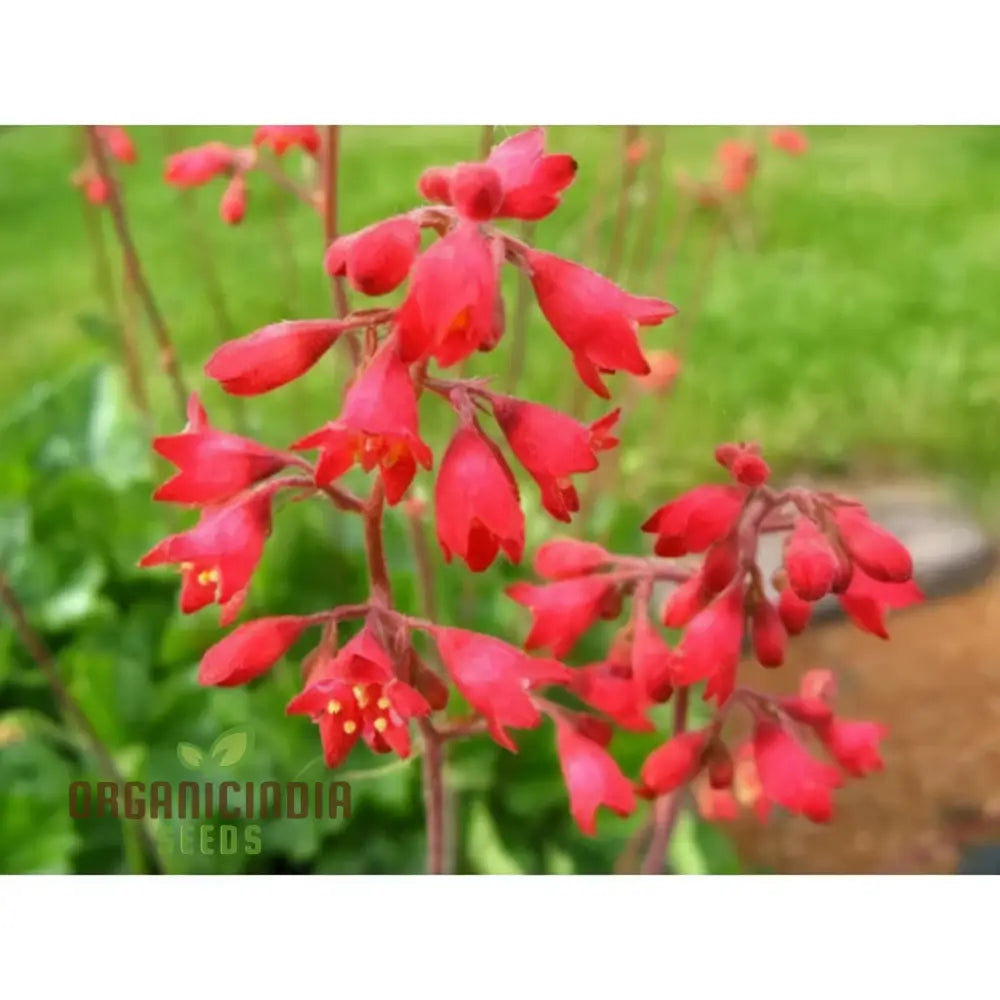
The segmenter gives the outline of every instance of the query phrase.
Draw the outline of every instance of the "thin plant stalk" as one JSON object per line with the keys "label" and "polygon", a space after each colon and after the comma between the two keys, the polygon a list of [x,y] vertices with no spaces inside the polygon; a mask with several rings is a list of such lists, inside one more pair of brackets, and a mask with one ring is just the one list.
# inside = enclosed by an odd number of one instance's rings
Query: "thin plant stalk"
{"label": "thin plant stalk", "polygon": [[653,242],[659,218],[663,193],[664,158],[666,147],[666,138],[665,129],[659,128],[654,130],[649,153],[644,165],[645,193],[639,225],[630,265],[627,270],[630,278],[638,278],[645,281],[649,275]]}
{"label": "thin plant stalk", "polygon": [[[516,295],[511,340],[511,345],[507,379],[507,391],[515,394],[517,385],[523,373],[526,361],[527,334],[528,318],[532,297],[530,278],[522,271],[518,269]],[[531,222],[524,222],[521,227],[519,238],[528,244],[532,241],[535,230],[535,224]]]}
{"label": "thin plant stalk", "polygon": [[[641,870],[643,874],[661,874],[669,848],[670,842],[683,806],[686,787],[682,786],[670,794],[660,797],[654,805],[654,819],[651,840]],[[686,687],[676,690],[674,708],[674,723],[672,736],[676,737],[686,730],[689,691]]]}
{"label": "thin plant stalk", "polygon": [[186,409],[188,393],[179,365],[177,353],[171,335],[146,278],[128,223],[120,190],[109,164],[108,158],[95,126],[86,126],[90,152],[99,175],[108,187],[108,204],[117,238],[122,251],[124,266],[142,304],[158,348],[162,368],[171,386],[182,420],[186,418]]}
{"label": "thin plant stalk", "polygon": [[629,155],[630,148],[640,138],[640,130],[638,126],[632,125],[622,127],[621,178],[611,244],[605,274],[613,280],[617,278],[623,259],[627,236],[631,205],[631,194],[638,170],[638,165]]}
{"label": "thin plant stalk", "polygon": [[[427,838],[427,873],[442,874],[445,869],[444,769],[445,765],[444,739],[429,720],[424,719],[419,722],[424,745],[422,758],[423,784]],[[392,607],[392,590],[386,562],[383,533],[383,521],[385,502],[385,492],[381,477],[376,476],[368,499],[363,509],[365,547],[371,591],[371,601],[374,606],[387,609]]]}
{"label": "thin plant stalk", "polygon": [[[340,126],[331,125],[325,127],[322,153],[323,217],[324,247],[328,247],[338,236],[338,194],[340,147]],[[343,277],[331,277],[331,291],[335,313],[339,317],[345,316],[350,311]]]}
{"label": "thin plant stalk", "polygon": [[479,151],[479,159],[484,160],[488,157],[494,142],[494,125],[483,125],[481,133]]}

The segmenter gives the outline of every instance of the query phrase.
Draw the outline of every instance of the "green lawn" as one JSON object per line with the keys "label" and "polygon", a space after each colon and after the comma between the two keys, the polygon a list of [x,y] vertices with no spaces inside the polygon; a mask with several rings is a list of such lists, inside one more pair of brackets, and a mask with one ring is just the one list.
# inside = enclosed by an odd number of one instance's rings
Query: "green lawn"
{"label": "green lawn", "polygon": [[[631,493],[675,488],[710,468],[713,444],[731,438],[759,438],[779,471],[923,471],[956,477],[983,500],[1000,486],[996,439],[1000,424],[1000,280],[1000,128],[815,128],[808,131],[812,149],[797,160],[767,148],[751,197],[757,250],[723,243],[692,339],[684,373],[671,399],[644,398],[625,427],[624,471],[640,480]],[[229,417],[219,391],[201,376],[200,364],[219,340],[285,317],[321,315],[328,307],[318,222],[255,176],[246,223],[232,230],[217,219],[218,183],[195,193],[192,206],[160,180],[168,135],[153,127],[132,130],[142,163],[123,172],[127,206],[149,277],[180,346],[187,376],[224,423]],[[106,349],[82,329],[78,317],[99,312],[79,196],[68,181],[80,149],[74,129],[20,128],[0,134],[0,240],[1,394],[9,404],[27,387]],[[480,136],[477,128],[345,128],[342,182],[342,229],[349,230],[416,203],[415,180],[423,166],[474,157]],[[562,209],[538,226],[537,244],[568,256],[582,255],[594,198],[603,208],[596,266],[602,265],[611,237],[620,131],[614,128],[552,128],[550,146],[576,155],[582,170]],[[303,385],[250,404],[265,437],[280,442],[333,415],[338,403],[324,374],[315,371]],[[574,378],[567,353],[532,307],[527,373],[518,393],[565,404]],[[704,217],[689,230],[666,289],[654,287],[652,266],[633,268],[627,283],[636,291],[668,295],[685,312],[708,235]],[[702,172],[718,139],[737,130],[677,128],[666,131],[667,171]],[[221,330],[208,305],[201,244],[206,238],[221,278],[233,331]],[[176,147],[218,136],[244,140],[250,129],[182,128],[169,137]],[[655,235],[658,255],[676,197],[668,179]],[[643,335],[649,347],[670,347],[681,317]],[[493,356],[476,359],[476,370],[506,372],[508,344]],[[642,175],[633,193],[633,229],[643,214],[646,189]],[[165,413],[170,399],[159,385],[157,399]],[[276,221],[283,213],[291,236]]]}

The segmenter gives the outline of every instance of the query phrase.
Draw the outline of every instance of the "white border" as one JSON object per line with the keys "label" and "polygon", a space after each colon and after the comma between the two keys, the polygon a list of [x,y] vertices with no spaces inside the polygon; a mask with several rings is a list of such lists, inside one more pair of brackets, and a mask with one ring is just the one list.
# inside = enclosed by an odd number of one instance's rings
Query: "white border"
{"label": "white border", "polygon": [[0,118],[6,123],[259,123],[298,120],[347,124],[388,124],[513,122],[573,124],[758,124],[984,123],[998,121],[995,57],[996,5],[960,0],[941,5],[843,0],[836,4],[767,0],[753,2],[615,0],[614,4],[548,4],[525,0],[470,4],[464,0],[431,3],[323,4],[289,0],[269,9],[181,0],[155,6],[127,0],[91,0],[81,5],[34,0],[4,9],[4,57],[0,62]]}
{"label": "white border", "polygon": [[341,996],[448,995],[561,998],[651,996],[865,998],[878,996],[925,997],[980,995],[994,979],[996,925],[993,919],[997,883],[975,877],[768,877],[274,878],[25,877],[0,879],[0,930],[4,996],[58,995],[59,986],[108,997],[208,996],[216,986],[239,998],[316,993]]}

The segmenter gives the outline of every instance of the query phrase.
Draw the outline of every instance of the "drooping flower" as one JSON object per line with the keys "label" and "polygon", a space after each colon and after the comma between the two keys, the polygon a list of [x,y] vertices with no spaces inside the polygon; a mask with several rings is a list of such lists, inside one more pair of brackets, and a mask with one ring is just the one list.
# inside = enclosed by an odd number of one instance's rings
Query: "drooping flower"
{"label": "drooping flower", "polygon": [[778,611],[786,631],[791,635],[798,635],[805,629],[812,615],[812,604],[798,596],[790,586],[785,586],[779,593]]}
{"label": "drooping flower", "polygon": [[785,545],[784,562],[790,588],[803,601],[817,601],[828,593],[833,586],[838,572],[838,557],[826,535],[809,518],[799,518]]}
{"label": "drooping flower", "polygon": [[428,200],[454,205],[467,218],[482,221],[495,217],[513,218],[536,221],[551,213],[560,203],[562,193],[573,181],[577,168],[576,160],[565,154],[545,154],[545,129],[536,127],[510,137],[493,148],[484,163],[459,164],[452,168],[432,167],[424,171],[418,183],[419,192]]}
{"label": "drooping flower", "polygon": [[504,197],[502,181],[499,173],[492,167],[485,163],[462,163],[452,169],[450,181],[450,191],[451,201],[460,215],[467,219],[478,222],[486,221],[496,216]]}
{"label": "drooping flower", "polygon": [[475,424],[461,426],[452,439],[442,460],[435,485],[435,513],[437,538],[447,562],[456,554],[465,561],[474,573],[488,568],[501,548],[513,563],[519,563],[523,554],[525,525],[516,481],[500,450]]}
{"label": "drooping flower", "polygon": [[266,125],[256,128],[252,142],[256,146],[270,146],[277,156],[281,156],[289,149],[298,146],[314,157],[320,149],[320,137],[315,125]]}
{"label": "drooping flower", "polygon": [[765,667],[777,667],[783,663],[787,644],[787,633],[778,610],[766,597],[761,596],[754,605],[751,617],[751,637],[755,655],[759,663]]}
{"label": "drooping flower", "polygon": [[106,204],[110,198],[110,186],[104,178],[95,174],[83,181],[82,188],[85,196],[91,204],[99,205]]}
{"label": "drooping flower", "polygon": [[113,157],[120,162],[126,164],[134,164],[139,159],[136,150],[126,130],[120,126],[96,126],[96,130],[99,137]]}
{"label": "drooping flower", "polygon": [[268,671],[294,644],[305,629],[314,623],[306,616],[277,616],[263,618],[241,624],[232,632],[214,645],[204,655],[199,666],[198,683],[207,686],[233,686],[247,683]]}
{"label": "drooping flower", "polygon": [[416,393],[407,368],[400,359],[393,343],[384,345],[347,391],[342,411],[338,418],[293,444],[292,448],[298,450],[321,448],[322,452],[315,474],[317,484],[325,485],[342,475],[357,462],[367,473],[377,466],[386,491],[386,498],[391,506],[402,498],[415,476],[418,463],[429,470],[434,456],[419,435]]}
{"label": "drooping flower", "polygon": [[541,713],[528,693],[532,687],[547,684],[567,684],[571,678],[570,670],[556,660],[536,658],[494,637],[462,629],[435,626],[431,631],[446,669],[462,695],[487,721],[491,736],[500,745],[513,752],[518,750],[505,728],[534,728],[541,722]]}
{"label": "drooping flower", "polygon": [[903,583],[911,579],[913,572],[913,562],[909,552],[897,538],[870,519],[861,507],[838,507],[834,513],[839,535],[850,557],[869,577],[884,583]]}
{"label": "drooping flower", "polygon": [[862,571],[859,567],[855,567],[847,589],[837,597],[844,611],[858,628],[884,639],[890,638],[884,622],[887,609],[900,609],[924,602],[924,595],[913,579],[902,583],[889,583],[875,580]]}
{"label": "drooping flower", "polygon": [[644,610],[640,611],[636,618],[633,635],[631,664],[634,681],[645,698],[654,703],[664,702],[669,699],[673,691],[673,652],[667,643],[653,626]]}
{"label": "drooping flower", "polygon": [[497,215],[502,217],[536,221],[551,213],[560,203],[562,193],[574,180],[578,165],[571,156],[564,154],[544,154],[546,135],[544,128],[536,127],[510,137],[493,148],[485,163],[499,174],[504,196]]}
{"label": "drooping flower", "polygon": [[325,659],[313,670],[303,691],[291,700],[286,709],[287,714],[306,714],[319,725],[325,760],[328,767],[338,767],[360,737],[376,753],[393,752],[405,760],[412,750],[408,726],[411,719],[426,716],[432,710],[425,698],[410,685],[396,677],[391,659],[370,629],[366,625],[334,656]]}
{"label": "drooping flower", "polygon": [[216,141],[177,152],[168,157],[165,173],[165,180],[172,185],[183,188],[197,187],[207,183],[216,177],[224,175],[230,172],[236,160],[236,150],[226,144]]}
{"label": "drooping flower", "polygon": [[727,193],[735,195],[741,193],[746,189],[756,172],[757,166],[757,154],[753,144],[737,139],[723,140],[717,150],[716,157],[722,171],[721,185]]}
{"label": "drooping flower", "polygon": [[833,719],[833,711],[831,705],[835,692],[835,683],[831,671],[820,669],[812,669],[802,676],[797,694],[778,698],[778,704],[783,711],[796,721],[805,725],[816,728],[826,724]]}
{"label": "drooping flower", "polygon": [[704,754],[713,732],[710,728],[681,733],[669,739],[650,754],[643,763],[640,776],[643,787],[653,795],[663,795],[675,790],[692,779],[701,768]]}
{"label": "drooping flower", "polygon": [[719,705],[729,697],[741,653],[745,616],[743,587],[734,583],[693,618],[686,628],[675,654],[673,669],[674,682],[678,685],[689,685],[705,679],[718,679],[713,690],[719,691]]}
{"label": "drooping flower", "polygon": [[569,687],[577,697],[590,707],[602,712],[624,729],[641,732],[651,731],[654,727],[644,713],[649,703],[636,682],[629,663],[619,664],[610,657],[608,661],[600,662],[573,669]]}
{"label": "drooping flower", "polygon": [[274,489],[266,485],[250,493],[242,494],[222,505],[204,509],[197,524],[189,530],[168,536],[143,556],[138,564],[143,568],[178,563],[182,572],[181,609],[184,614],[192,613],[212,603],[222,605],[221,623],[227,624],[234,620],[244,600],[249,583],[262,555],[264,544],[271,531],[271,505]]}
{"label": "drooping flower", "polygon": [[760,446],[754,442],[749,443],[728,443],[718,446],[715,450],[715,458],[732,476],[740,484],[751,488],[755,488],[764,484],[770,476],[770,467],[760,454]]}
{"label": "drooping flower", "polygon": [[620,816],[627,816],[634,810],[636,802],[633,789],[612,756],[596,742],[579,733],[571,724],[556,718],[556,745],[563,777],[569,793],[573,818],[584,833],[590,836],[596,835],[596,814],[599,807],[604,805]]}
{"label": "drooping flower", "polygon": [[794,813],[803,815],[815,822],[826,822],[833,816],[832,791],[844,784],[838,769],[814,759],[794,737],[779,723],[761,719],[755,725],[753,737],[754,760],[764,796]]}
{"label": "drooping flower", "polygon": [[745,491],[737,486],[708,484],[696,487],[656,510],[642,526],[642,531],[658,535],[655,551],[660,556],[677,556],[704,551],[731,531],[744,501]]}
{"label": "drooping flower", "polygon": [[636,382],[643,391],[651,393],[668,393],[682,370],[682,362],[678,356],[667,350],[652,350],[644,353],[650,369],[648,374],[634,377]]}
{"label": "drooping flower", "polygon": [[268,325],[248,335],[224,343],[212,354],[205,366],[205,374],[220,382],[225,391],[233,395],[248,396],[266,393],[301,376],[320,360],[349,325],[346,321],[318,319],[314,320],[284,321]]}
{"label": "drooping flower", "polygon": [[532,610],[533,621],[532,627],[524,643],[526,649],[548,648],[556,658],[568,654],[582,634],[595,623],[608,608],[609,601],[616,593],[616,583],[605,574],[574,578],[544,585],[534,585],[524,582],[515,583],[506,589],[507,596]]}
{"label": "drooping flower", "polygon": [[412,270],[408,292],[397,316],[397,330],[401,356],[408,363],[432,356],[444,368],[467,357],[481,346],[495,344],[496,304],[498,295],[499,245],[482,234],[477,226],[464,222],[433,244],[417,258]]}
{"label": "drooping flower", "polygon": [[739,815],[739,804],[731,788],[715,788],[706,780],[698,780],[694,786],[694,795],[699,814],[703,819],[709,822],[729,822],[737,819]]}
{"label": "drooping flower", "polygon": [[154,438],[152,444],[155,451],[181,470],[154,492],[153,500],[194,505],[215,504],[229,499],[245,489],[269,477],[287,465],[288,459],[277,452],[252,440],[211,427],[197,394],[192,392],[188,402],[188,424],[182,433]]}
{"label": "drooping flower", "polygon": [[324,260],[325,271],[332,276],[346,276],[351,285],[365,295],[378,296],[391,292],[405,280],[416,258],[420,244],[420,225],[407,215],[401,215],[373,224],[358,232],[340,237],[328,247]]}
{"label": "drooping flower", "polygon": [[224,191],[219,204],[220,216],[224,222],[230,225],[237,225],[242,222],[246,212],[247,198],[245,176],[241,173],[232,177]]}
{"label": "drooping flower", "polygon": [[536,573],[545,579],[560,580],[586,575],[612,561],[614,557],[601,546],[595,543],[568,538],[557,538],[549,541],[540,546],[535,555],[533,566]]}
{"label": "drooping flower", "polygon": [[603,398],[609,398],[609,393],[600,376],[601,372],[625,371],[634,375],[647,375],[651,369],[640,348],[637,333],[638,327],[657,325],[674,315],[677,310],[672,304],[660,299],[631,295],[607,278],[585,267],[552,254],[532,249],[526,253],[532,284],[542,312],[556,333],[571,351],[577,372],[587,387]]}
{"label": "drooping flower", "polygon": [[803,155],[808,149],[808,140],[801,131],[791,128],[778,128],[770,130],[769,140],[775,148],[795,156]]}
{"label": "drooping flower", "polygon": [[713,596],[704,584],[703,572],[700,568],[686,580],[675,587],[669,594],[664,602],[660,617],[663,624],[669,628],[683,628],[706,606]]}
{"label": "drooping flower", "polygon": [[888,728],[877,722],[833,718],[817,728],[817,734],[835,760],[844,771],[853,776],[860,777],[883,769],[884,764],[879,751],[879,743],[888,733]]}
{"label": "drooping flower", "polygon": [[597,453],[615,445],[617,440],[608,436],[608,432],[618,418],[620,411],[615,410],[588,427],[568,415],[540,404],[494,394],[491,398],[495,417],[514,454],[540,487],[543,507],[557,520],[567,523],[579,508],[579,497],[571,479],[572,475],[593,471],[598,467]]}

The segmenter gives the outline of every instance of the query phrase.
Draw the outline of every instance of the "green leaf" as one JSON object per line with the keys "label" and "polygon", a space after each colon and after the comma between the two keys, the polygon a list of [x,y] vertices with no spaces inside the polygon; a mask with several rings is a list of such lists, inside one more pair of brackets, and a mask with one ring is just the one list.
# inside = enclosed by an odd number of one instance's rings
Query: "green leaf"
{"label": "green leaf", "polygon": [[185,767],[191,770],[198,770],[205,758],[203,751],[194,744],[186,742],[180,742],[177,746],[177,754],[180,761]]}
{"label": "green leaf", "polygon": [[505,846],[485,802],[478,800],[471,805],[466,838],[468,854],[476,870],[481,873],[504,875],[524,873],[523,869]]}
{"label": "green leaf", "polygon": [[150,477],[151,467],[149,447],[136,416],[129,403],[122,375],[114,368],[104,368],[95,378],[89,428],[89,449],[93,468],[112,488],[119,489]]}
{"label": "green leaf", "polygon": [[217,763],[222,766],[233,766],[245,756],[252,743],[251,733],[244,729],[234,729],[220,736],[213,744],[208,755]]}

